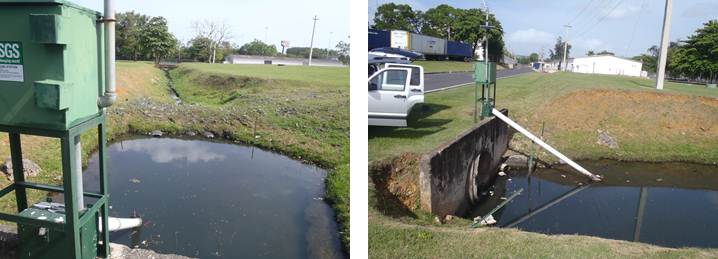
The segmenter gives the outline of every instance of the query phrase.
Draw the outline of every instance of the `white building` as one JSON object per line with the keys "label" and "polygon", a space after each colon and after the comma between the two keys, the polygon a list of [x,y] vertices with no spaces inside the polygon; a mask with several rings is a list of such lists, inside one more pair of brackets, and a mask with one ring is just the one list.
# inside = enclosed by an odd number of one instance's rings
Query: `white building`
{"label": "white building", "polygon": [[567,68],[570,71],[578,73],[600,74],[613,75],[618,75],[640,77],[643,75],[642,70],[642,63],[637,61],[617,57],[610,55],[600,55],[596,56],[592,56],[580,58],[569,59]]}

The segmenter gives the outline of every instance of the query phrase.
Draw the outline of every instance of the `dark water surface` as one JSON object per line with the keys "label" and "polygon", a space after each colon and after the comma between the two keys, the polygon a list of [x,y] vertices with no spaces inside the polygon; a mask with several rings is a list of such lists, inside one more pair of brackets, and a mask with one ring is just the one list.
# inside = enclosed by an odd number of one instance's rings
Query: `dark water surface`
{"label": "dark water surface", "polygon": [[[203,258],[293,258],[342,257],[336,223],[331,209],[323,200],[325,171],[316,167],[304,164],[281,155],[246,146],[216,143],[196,140],[162,139],[134,139],[115,143],[108,148],[108,162],[111,216],[129,217],[136,213],[144,220],[144,224],[139,230],[118,232],[111,235],[112,242],[152,249],[161,253],[170,253]],[[98,190],[97,153],[91,157],[85,177],[85,190]]]}
{"label": "dark water surface", "polygon": [[527,231],[551,234],[578,234],[641,242],[670,247],[718,247],[718,166],[677,163],[645,163],[606,161],[585,161],[579,163],[592,172],[605,176],[603,182],[587,185],[585,179],[571,172],[566,168],[537,170],[527,177],[527,170],[508,172],[508,176],[498,177],[494,189],[494,196],[485,196],[481,204],[470,213],[469,217],[482,216],[515,191],[523,188],[523,193],[510,202],[505,207],[494,214],[498,227],[514,227]]}

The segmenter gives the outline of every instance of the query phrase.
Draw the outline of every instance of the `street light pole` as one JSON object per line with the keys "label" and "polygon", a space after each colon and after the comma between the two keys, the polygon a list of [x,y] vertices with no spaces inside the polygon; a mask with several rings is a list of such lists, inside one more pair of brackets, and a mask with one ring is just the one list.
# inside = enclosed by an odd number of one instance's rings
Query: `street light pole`
{"label": "street light pole", "polygon": [[669,45],[669,32],[671,20],[672,6],[672,0],[666,0],[664,18],[662,31],[661,42],[661,46],[659,55],[658,68],[656,80],[656,88],[661,91],[663,88],[665,76],[667,59],[667,53]]}
{"label": "street light pole", "polygon": [[566,33],[564,43],[564,47],[563,60],[562,65],[563,63],[563,71],[567,71],[567,52],[568,38],[569,30],[573,27],[567,24],[568,25],[564,25],[564,26],[566,29]]}
{"label": "street light pole", "polygon": [[312,64],[313,47],[314,37],[315,33],[316,23],[318,19],[316,15],[315,16],[313,19],[314,20],[312,33],[310,45],[310,49],[308,65],[311,66]]}
{"label": "street light pole", "polygon": [[334,32],[330,32],[329,41],[327,49],[327,57],[325,58],[329,59],[330,55],[331,44],[333,33]]}

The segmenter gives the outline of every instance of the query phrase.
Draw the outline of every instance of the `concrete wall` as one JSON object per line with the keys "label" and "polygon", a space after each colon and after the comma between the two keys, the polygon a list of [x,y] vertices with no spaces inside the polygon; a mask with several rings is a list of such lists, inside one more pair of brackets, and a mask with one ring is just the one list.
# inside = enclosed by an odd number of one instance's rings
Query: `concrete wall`
{"label": "concrete wall", "polygon": [[[472,202],[477,200],[478,194],[487,188],[496,176],[501,162],[502,156],[508,148],[509,134],[508,125],[496,118],[484,120],[473,128],[465,132],[452,141],[423,156],[420,162],[420,205],[422,209],[438,216],[453,215],[461,216],[466,213]],[[508,115],[508,110],[502,110],[504,114]]]}

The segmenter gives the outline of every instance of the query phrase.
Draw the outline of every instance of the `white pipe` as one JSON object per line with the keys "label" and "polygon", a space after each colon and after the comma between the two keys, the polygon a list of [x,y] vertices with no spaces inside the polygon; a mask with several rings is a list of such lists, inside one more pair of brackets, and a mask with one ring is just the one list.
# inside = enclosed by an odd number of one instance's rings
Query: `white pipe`
{"label": "white pipe", "polygon": [[492,112],[495,116],[502,120],[521,133],[526,136],[531,140],[539,145],[581,173],[587,176],[595,181],[600,181],[601,177],[593,174],[570,159],[555,149],[544,142],[539,138],[534,135],[509,118],[504,115],[499,111],[493,108]]}
{"label": "white pipe", "polygon": [[75,198],[75,205],[78,209],[79,212],[85,209],[84,198],[82,167],[82,149],[81,145],[80,136],[76,136],[74,139],[75,151],[75,170],[71,173],[75,174],[74,180],[76,200]]}
{"label": "white pipe", "polygon": [[115,57],[115,15],[114,0],[104,0],[104,15],[103,20],[105,32],[104,36],[105,44],[105,93],[98,99],[98,107],[103,108],[108,107],[115,103],[117,98],[116,93],[116,80]]}
{"label": "white pipe", "polygon": [[[143,222],[141,218],[120,218],[108,217],[108,228],[110,232],[118,231],[128,229],[135,228],[141,226]],[[102,231],[102,218],[100,218],[99,231]]]}

